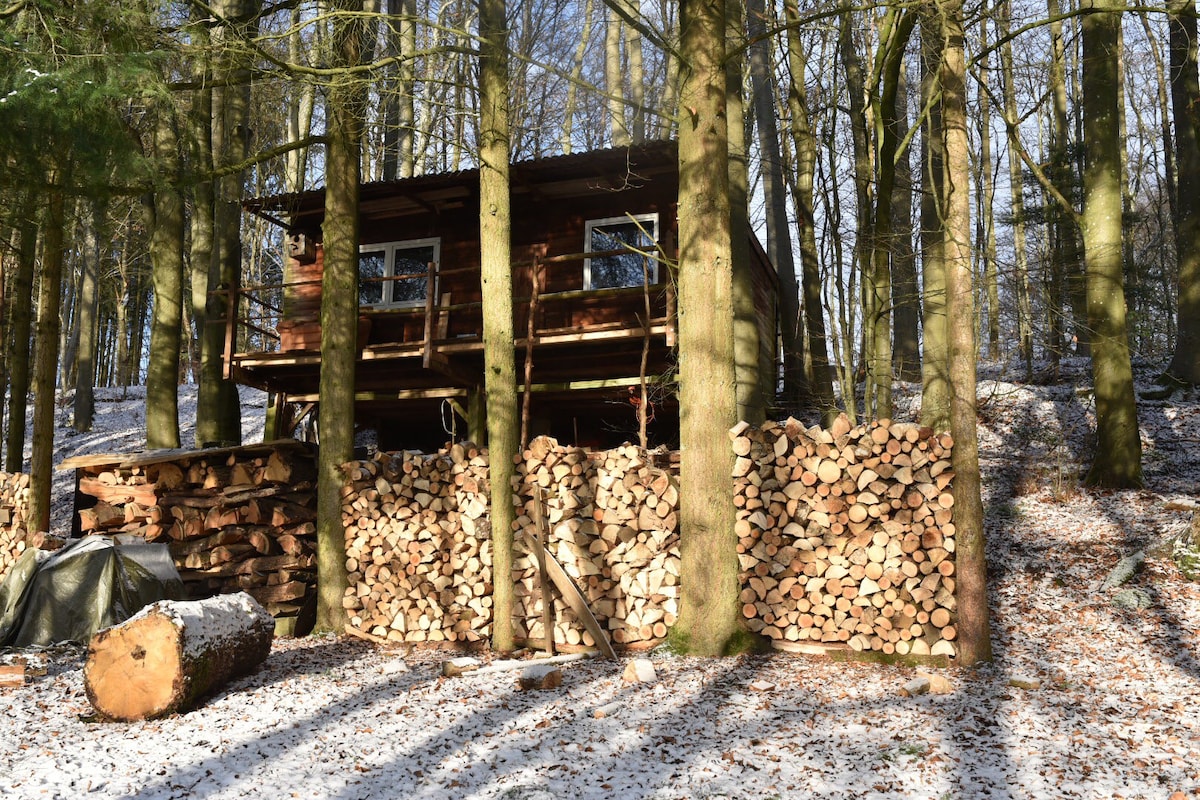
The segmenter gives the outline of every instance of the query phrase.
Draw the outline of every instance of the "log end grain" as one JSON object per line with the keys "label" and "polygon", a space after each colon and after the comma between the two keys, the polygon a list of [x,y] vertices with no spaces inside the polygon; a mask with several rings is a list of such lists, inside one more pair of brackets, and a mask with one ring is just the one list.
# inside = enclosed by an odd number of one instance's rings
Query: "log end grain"
{"label": "log end grain", "polygon": [[152,604],[124,622],[97,633],[90,642],[84,668],[85,689],[90,702],[103,717],[121,721],[150,719],[190,709],[200,698],[234,678],[252,672],[269,655],[274,629],[274,618],[248,594],[240,593],[191,602],[163,601]]}
{"label": "log end grain", "polygon": [[89,700],[100,714],[110,719],[128,721],[152,718],[166,713],[172,701],[183,690],[184,680],[182,655],[172,642],[178,637],[174,622],[164,617],[149,617],[133,628],[118,626],[99,633],[92,641],[84,671],[85,683]]}

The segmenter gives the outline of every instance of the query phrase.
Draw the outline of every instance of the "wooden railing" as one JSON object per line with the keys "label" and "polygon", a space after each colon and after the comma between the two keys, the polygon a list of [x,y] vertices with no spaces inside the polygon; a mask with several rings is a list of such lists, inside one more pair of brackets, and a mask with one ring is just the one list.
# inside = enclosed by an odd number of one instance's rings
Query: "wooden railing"
{"label": "wooden railing", "polygon": [[[623,248],[609,251],[546,256],[538,254],[530,261],[515,263],[513,268],[528,270],[530,291],[529,297],[514,297],[514,312],[519,316],[522,308],[526,310],[525,340],[531,343],[547,328],[544,324],[547,310],[557,301],[564,302],[580,299],[627,296],[633,288],[641,288],[645,301],[636,326],[648,332],[654,322],[665,324],[668,347],[674,344],[675,291],[671,263],[660,260],[667,270],[667,279],[651,284],[649,279],[651,255],[643,253],[643,286],[592,290],[582,288],[556,292],[546,292],[548,270],[586,260],[626,254],[639,251]],[[279,300],[289,293],[320,284],[318,279],[214,290],[210,295],[222,296],[226,306],[225,371],[228,378],[240,342],[245,350],[256,353],[278,352],[281,348],[282,340],[277,328],[284,321],[284,303]],[[429,262],[426,272],[364,279],[360,283],[378,283],[386,286],[399,281],[425,280],[425,302],[408,306],[383,304],[363,307],[360,312],[369,318],[394,315],[423,314],[420,340],[397,342],[420,345],[425,367],[437,367],[437,342],[445,337],[452,319],[466,313],[472,318],[481,312],[481,301],[446,302],[450,294],[442,295],[441,290],[446,279],[467,274],[480,274],[477,266],[444,269],[436,262]],[[660,286],[666,295],[663,316],[651,320],[652,296]],[[261,338],[262,350],[252,350],[252,333]],[[527,362],[533,356],[531,346],[527,351]]]}

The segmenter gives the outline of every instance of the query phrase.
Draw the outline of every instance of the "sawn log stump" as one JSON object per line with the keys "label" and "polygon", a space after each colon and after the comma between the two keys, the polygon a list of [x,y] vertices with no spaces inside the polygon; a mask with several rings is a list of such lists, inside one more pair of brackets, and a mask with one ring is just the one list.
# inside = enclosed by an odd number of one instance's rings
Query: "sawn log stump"
{"label": "sawn log stump", "polygon": [[123,623],[97,633],[89,645],[84,670],[85,689],[90,702],[102,716],[115,720],[130,721],[154,718],[191,709],[199,699],[234,678],[250,673],[269,655],[275,626],[272,616],[248,594],[240,593],[193,601],[162,601],[152,604]]}

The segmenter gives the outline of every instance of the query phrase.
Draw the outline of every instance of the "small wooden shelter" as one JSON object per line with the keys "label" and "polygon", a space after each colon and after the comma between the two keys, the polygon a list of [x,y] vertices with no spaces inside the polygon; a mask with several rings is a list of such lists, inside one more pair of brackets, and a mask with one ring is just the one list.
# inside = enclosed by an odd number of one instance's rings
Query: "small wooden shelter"
{"label": "small wooden shelter", "polygon": [[[526,161],[512,165],[512,264],[514,280],[514,353],[521,390],[530,393],[528,435],[547,434],[584,445],[602,446],[636,438],[642,383],[650,385],[652,441],[671,444],[677,440],[675,282],[678,175],[677,149],[672,141]],[[377,430],[380,448],[435,448],[453,434],[477,437],[483,372],[477,169],[363,185],[360,200],[360,356],[356,371],[357,421]],[[227,327],[226,370],[236,381],[271,391],[292,408],[311,408],[318,400],[324,190],[246,200],[244,208],[287,229],[286,254],[280,283],[240,288]],[[763,346],[774,352],[777,278],[759,243],[751,245]]]}

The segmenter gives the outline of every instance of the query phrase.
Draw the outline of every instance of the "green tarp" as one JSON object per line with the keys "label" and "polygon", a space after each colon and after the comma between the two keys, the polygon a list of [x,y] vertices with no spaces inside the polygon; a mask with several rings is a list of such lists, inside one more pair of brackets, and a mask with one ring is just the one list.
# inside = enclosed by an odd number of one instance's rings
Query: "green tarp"
{"label": "green tarp", "polygon": [[0,586],[0,646],[22,647],[67,642],[87,643],[95,632],[126,620],[146,605],[161,599],[185,599],[183,584],[165,545],[149,544],[123,544],[109,537],[89,536],[51,554],[31,549],[26,551],[10,570]]}

